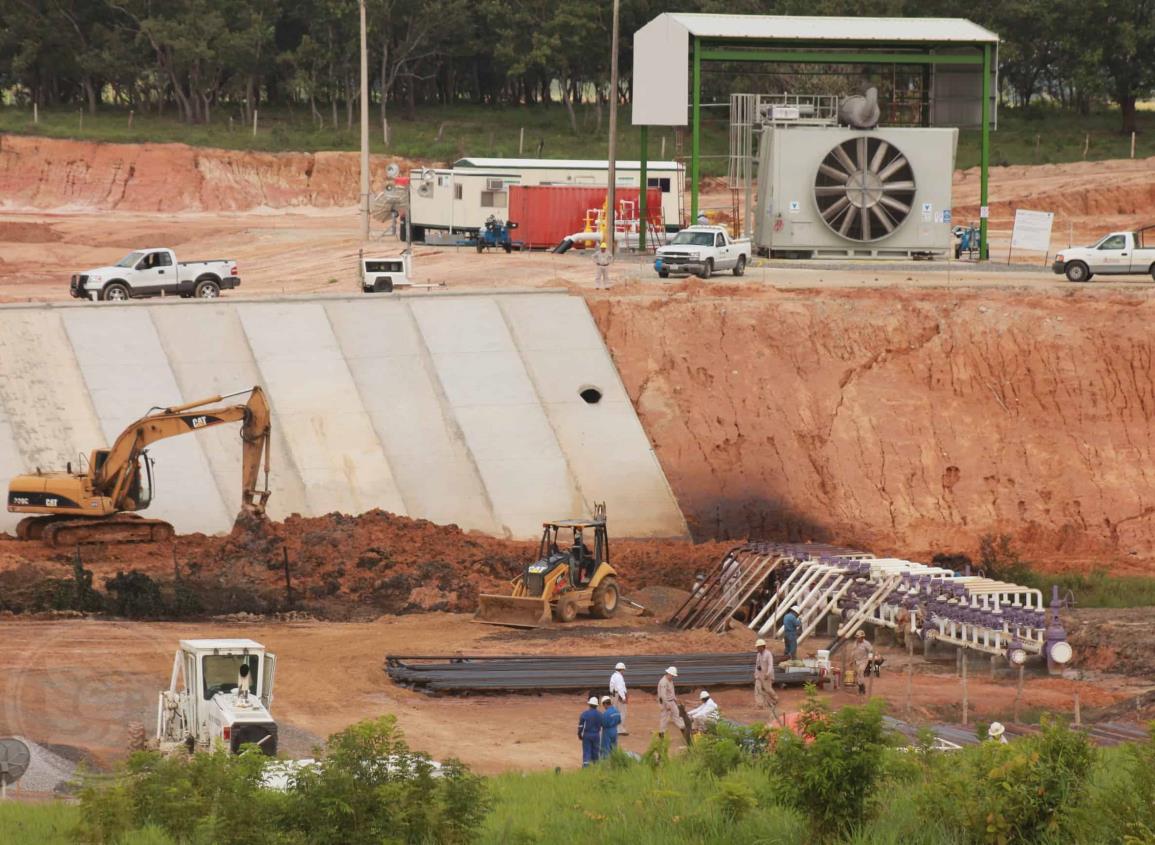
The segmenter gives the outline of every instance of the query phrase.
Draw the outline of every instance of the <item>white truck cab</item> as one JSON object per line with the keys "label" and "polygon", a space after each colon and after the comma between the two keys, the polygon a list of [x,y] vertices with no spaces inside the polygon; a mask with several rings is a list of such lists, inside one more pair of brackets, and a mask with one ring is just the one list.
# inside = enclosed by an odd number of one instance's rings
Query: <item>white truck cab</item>
{"label": "white truck cab", "polygon": [[1090,247],[1065,248],[1057,255],[1052,267],[1054,273],[1066,276],[1071,282],[1087,282],[1095,275],[1151,275],[1155,280],[1155,225],[1131,232],[1112,232]]}
{"label": "white truck cab", "polygon": [[668,278],[671,272],[692,272],[704,279],[709,278],[714,272],[729,270],[736,276],[742,276],[751,256],[751,243],[749,239],[733,239],[725,227],[713,225],[695,225],[680,231],[671,238],[670,242],[656,250],[654,266],[660,278]]}
{"label": "white truck cab", "polygon": [[156,740],[163,751],[183,746],[190,751],[210,750],[219,746],[237,753],[245,744],[256,743],[266,755],[275,756],[277,749],[277,726],[270,713],[275,676],[276,658],[259,643],[249,639],[182,639],[174,656],[170,687],[159,694]]}
{"label": "white truck cab", "polygon": [[146,248],[132,251],[114,265],[89,269],[71,277],[70,293],[73,297],[93,300],[124,301],[133,298],[160,296],[178,296],[186,298],[216,299],[221,291],[237,288],[241,284],[235,259],[178,262],[172,249],[164,248]]}

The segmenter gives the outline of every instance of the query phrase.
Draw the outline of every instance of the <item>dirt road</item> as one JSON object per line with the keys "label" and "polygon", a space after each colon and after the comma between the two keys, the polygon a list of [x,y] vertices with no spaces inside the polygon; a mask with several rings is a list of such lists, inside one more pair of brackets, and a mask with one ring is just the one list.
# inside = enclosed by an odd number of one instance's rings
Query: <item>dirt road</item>
{"label": "dirt road", "polygon": [[[281,726],[285,753],[301,755],[326,736],[356,721],[394,713],[412,746],[439,758],[456,755],[482,772],[579,766],[581,753],[574,732],[585,695],[433,697],[392,685],[382,667],[386,653],[483,654],[605,654],[608,677],[613,662],[636,652],[744,651],[751,645],[744,631],[720,637],[700,632],[674,633],[652,620],[631,619],[585,624],[561,635],[529,635],[472,624],[462,615],[427,614],[384,618],[371,623],[174,624],[91,621],[4,621],[4,647],[0,653],[0,734],[21,734],[43,743],[86,750],[107,764],[122,755],[129,721],[154,725],[157,690],[166,685],[173,652],[180,638],[220,636],[253,637],[279,655],[274,711]],[[1136,689],[1123,679],[1105,677],[1094,684],[1043,678],[1029,680],[1023,707],[1068,712],[1078,690],[1086,709],[1128,699]],[[930,721],[943,719],[960,701],[960,686],[949,663],[920,663],[914,682],[915,717]],[[1010,680],[989,681],[984,664],[973,661],[970,688],[973,719],[1009,716],[1015,687]],[[658,722],[651,692],[639,692],[629,715],[633,729],[622,745],[642,752]],[[872,690],[900,714],[905,693],[904,656],[895,655]],[[753,705],[751,688],[715,690],[723,714],[742,722],[765,718]],[[784,692],[785,711],[797,709],[803,692]],[[853,703],[854,694],[834,693],[834,703]],[[683,701],[692,702],[698,690],[678,689]]]}

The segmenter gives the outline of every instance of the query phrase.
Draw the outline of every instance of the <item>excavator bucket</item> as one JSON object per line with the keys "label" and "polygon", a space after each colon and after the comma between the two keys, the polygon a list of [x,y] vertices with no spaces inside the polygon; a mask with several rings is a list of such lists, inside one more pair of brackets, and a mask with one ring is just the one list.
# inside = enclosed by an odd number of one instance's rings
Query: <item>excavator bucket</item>
{"label": "excavator bucket", "polygon": [[488,595],[484,594],[479,596],[479,607],[472,621],[488,624],[525,628],[536,628],[550,625],[552,621],[551,605],[540,597],[516,597],[500,595]]}

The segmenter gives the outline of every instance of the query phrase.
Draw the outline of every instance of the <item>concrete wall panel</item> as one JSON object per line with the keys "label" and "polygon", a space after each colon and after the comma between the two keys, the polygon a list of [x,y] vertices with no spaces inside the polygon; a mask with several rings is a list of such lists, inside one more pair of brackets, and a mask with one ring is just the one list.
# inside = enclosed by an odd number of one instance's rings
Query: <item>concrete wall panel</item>
{"label": "concrete wall panel", "polygon": [[412,307],[447,398],[459,422],[501,525],[514,536],[532,536],[540,527],[541,520],[582,513],[588,507],[571,474],[563,452],[545,414],[499,307],[491,296],[412,300]]}
{"label": "concrete wall panel", "polygon": [[[170,406],[193,398],[182,395],[147,308],[118,306],[67,310],[63,321],[107,444],[111,444],[126,426],[156,406]],[[200,440],[195,436],[184,436],[156,442],[148,451],[155,461],[156,488],[152,505],[145,512],[148,517],[168,520],[181,531],[217,532],[228,529],[233,519],[222,500]]]}
{"label": "concrete wall panel", "polygon": [[[536,537],[544,519],[588,513],[594,501],[606,500],[616,537],[686,535],[684,522],[584,300],[560,293],[476,294],[469,293],[250,301],[132,303],[126,306],[81,304],[0,307],[0,479],[39,465],[58,469],[79,452],[106,445],[148,409],[263,385],[274,411],[270,515],[359,513],[374,507],[501,535]],[[171,521],[179,531],[227,532],[238,508],[241,454],[235,425],[154,443],[159,489],[146,515]],[[578,394],[583,387],[596,387],[603,395],[597,405],[586,404]],[[0,513],[0,530],[12,530],[17,519]]]}
{"label": "concrete wall panel", "polygon": [[[255,362],[235,307],[222,303],[199,306],[192,321],[182,308],[153,308],[153,320],[182,394],[189,402],[216,395],[225,396],[261,383],[261,374]],[[215,427],[196,434],[208,459],[221,497],[229,514],[240,512],[242,453],[239,423]],[[270,518],[281,519],[290,514],[308,512],[304,488],[289,449],[274,417],[269,480],[271,492],[268,507]],[[221,404],[240,404],[248,401],[248,395],[226,398]]]}
{"label": "concrete wall panel", "polygon": [[500,530],[471,452],[438,380],[437,374],[408,304],[401,300],[380,301],[368,309],[363,301],[332,302],[325,306],[345,359],[410,512],[430,520],[493,533]]}
{"label": "concrete wall panel", "polygon": [[236,306],[275,413],[276,426],[291,451],[303,483],[310,513],[323,514],[334,510],[355,514],[377,507],[399,514],[409,513],[389,465],[322,304],[318,303],[261,303]]}
{"label": "concrete wall panel", "polygon": [[[508,296],[499,303],[559,443],[564,450],[573,476],[589,501],[606,501],[611,528],[621,521],[628,525],[630,536],[685,536],[687,527],[647,437],[640,424],[598,330],[583,301],[569,297]],[[596,403],[588,403],[580,394],[591,387],[602,396]],[[558,326],[565,326],[564,342],[559,342]]]}

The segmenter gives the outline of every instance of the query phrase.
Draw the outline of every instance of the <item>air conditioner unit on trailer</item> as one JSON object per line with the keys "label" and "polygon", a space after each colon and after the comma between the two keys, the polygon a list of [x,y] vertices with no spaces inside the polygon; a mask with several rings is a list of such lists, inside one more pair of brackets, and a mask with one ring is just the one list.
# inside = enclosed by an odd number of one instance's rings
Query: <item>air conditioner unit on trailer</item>
{"label": "air conditioner unit on trailer", "polygon": [[766,127],[760,138],[755,244],[761,254],[819,257],[891,257],[946,254],[951,246],[951,190],[958,134],[955,128],[879,128],[864,130],[839,127]]}

